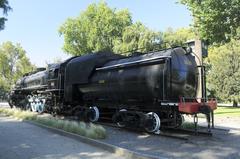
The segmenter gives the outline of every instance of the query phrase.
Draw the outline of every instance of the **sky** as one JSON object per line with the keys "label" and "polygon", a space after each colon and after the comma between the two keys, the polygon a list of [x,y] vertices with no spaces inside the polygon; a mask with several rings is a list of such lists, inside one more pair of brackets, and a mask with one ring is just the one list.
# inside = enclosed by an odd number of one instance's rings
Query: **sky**
{"label": "sky", "polygon": [[[27,53],[27,55],[32,63],[39,67],[45,66],[47,62],[51,62],[55,59],[61,59],[63,60],[69,57],[71,57],[62,50],[64,38],[59,35],[58,30],[61,25],[65,22],[67,18],[73,18],[79,16],[87,7],[90,3],[98,3],[100,0],[34,0],[8,0],[13,10],[7,16],[8,20],[5,25],[5,29],[0,32],[0,44],[7,41],[11,41],[14,43],[20,43],[23,48]],[[185,6],[176,3],[177,0],[106,0],[105,1],[111,8],[122,9],[128,8],[133,18],[133,22],[139,21],[141,22],[151,29],[158,31],[163,31],[170,27],[175,29],[188,26],[191,24],[192,20],[190,13]]]}

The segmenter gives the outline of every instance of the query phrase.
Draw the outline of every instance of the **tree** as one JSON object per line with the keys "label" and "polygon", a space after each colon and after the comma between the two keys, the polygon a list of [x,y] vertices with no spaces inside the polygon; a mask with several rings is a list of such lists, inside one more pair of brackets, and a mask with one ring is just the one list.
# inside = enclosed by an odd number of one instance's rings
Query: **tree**
{"label": "tree", "polygon": [[211,67],[208,72],[207,81],[208,87],[211,92],[215,93],[215,94],[220,100],[225,102],[228,101],[236,101],[240,102],[240,48],[240,40],[236,40],[232,39],[230,42],[219,47],[215,46],[211,46],[209,50],[209,57],[207,58],[205,62]]}
{"label": "tree", "polygon": [[0,89],[4,90],[5,91],[9,91],[11,87],[16,81],[18,79],[24,74],[33,70],[34,67],[30,62],[26,55],[26,51],[18,44],[15,45],[11,42],[6,42],[1,45],[0,46]]}
{"label": "tree", "polygon": [[132,50],[144,52],[150,51],[155,49],[153,48],[160,47],[156,44],[160,44],[162,41],[162,34],[159,32],[155,32],[149,29],[141,23],[139,22],[136,23],[131,25],[125,28],[123,32],[122,37],[117,40],[115,40],[114,47],[114,51],[119,53],[123,53],[124,54],[129,53],[129,51],[134,51]]}
{"label": "tree", "polygon": [[114,41],[122,37],[123,32],[125,27],[130,26],[132,22],[130,14],[128,10],[118,10],[109,8],[106,3],[102,2],[98,4],[92,4],[88,7],[86,11],[82,12],[77,18],[70,18],[60,27],[59,31],[60,35],[64,35],[64,45],[63,49],[68,53],[74,55],[78,55],[105,50],[106,51],[113,51]]}
{"label": "tree", "polygon": [[[9,5],[8,0],[0,0],[0,7],[3,11],[3,14],[6,15],[7,15],[8,11],[12,9],[11,8]],[[3,30],[4,29],[5,21],[8,20],[4,17],[0,17],[0,30]]]}
{"label": "tree", "polygon": [[201,39],[209,40],[210,43],[222,43],[229,42],[231,38],[236,36],[240,25],[240,0],[180,0],[181,3],[187,6],[190,11],[191,11],[194,18],[194,27],[199,35]]}
{"label": "tree", "polygon": [[193,29],[189,28],[180,28],[176,30],[172,29],[173,28],[169,28],[164,32],[163,33],[163,42],[168,46],[181,46],[189,40],[193,40],[195,37],[195,35]]}

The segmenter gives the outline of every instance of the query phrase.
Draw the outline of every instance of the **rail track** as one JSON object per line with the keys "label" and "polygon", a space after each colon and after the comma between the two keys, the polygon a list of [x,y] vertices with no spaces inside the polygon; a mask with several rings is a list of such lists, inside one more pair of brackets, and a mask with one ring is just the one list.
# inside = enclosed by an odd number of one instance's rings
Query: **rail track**
{"label": "rail track", "polygon": [[137,133],[139,134],[140,133],[158,136],[162,136],[176,139],[183,140],[189,140],[189,138],[185,135],[179,134],[175,134],[167,132],[161,131],[154,133],[150,133],[146,132],[141,129],[132,128],[128,127],[124,127],[122,128],[113,123],[99,122],[95,122],[98,124],[109,127],[123,131],[127,131]]}
{"label": "rail track", "polygon": [[[212,133],[210,132],[200,131],[198,130],[197,132],[193,130],[188,129],[176,128],[172,128],[164,129],[155,133],[151,133],[141,130],[143,129],[138,128],[124,127],[120,127],[116,124],[111,122],[111,121],[106,119],[103,119],[95,123],[106,127],[110,127],[116,129],[120,131],[126,131],[141,134],[147,134],[157,136],[161,136],[171,138],[188,141],[189,139],[190,141],[190,136],[203,136],[208,137],[212,136]],[[69,120],[78,121],[75,116],[57,116],[57,118],[65,119]]]}
{"label": "rail track", "polygon": [[201,131],[197,130],[198,131],[188,129],[176,128],[172,129],[168,129],[166,130],[175,131],[180,133],[184,133],[197,136],[211,136],[214,135],[210,132],[205,131]]}
{"label": "rail track", "polygon": [[204,136],[208,137],[212,136],[212,134],[211,132],[203,131],[196,131],[188,129],[176,128],[170,128],[164,129],[158,132],[154,133],[150,133],[146,132],[141,129],[138,129],[127,127],[120,128],[120,127],[113,123],[101,122],[97,122],[97,124],[98,124],[115,128],[120,130],[121,129],[127,130],[128,131],[140,133],[144,133],[152,135],[168,137],[184,140],[189,140],[188,135],[200,136]]}

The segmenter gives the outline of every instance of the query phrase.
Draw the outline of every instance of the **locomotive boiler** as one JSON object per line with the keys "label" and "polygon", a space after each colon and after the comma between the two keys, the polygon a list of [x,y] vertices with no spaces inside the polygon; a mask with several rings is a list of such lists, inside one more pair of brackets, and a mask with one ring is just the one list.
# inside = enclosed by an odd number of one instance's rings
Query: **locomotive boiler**
{"label": "locomotive boiler", "polygon": [[124,56],[108,52],[93,53],[77,57],[73,57],[61,63],[50,66],[47,70],[23,77],[12,91],[10,97],[10,104],[40,112],[47,111],[55,114],[59,113],[69,115],[74,115],[94,122],[102,118],[110,118],[121,127],[127,126],[144,128],[147,132],[156,132],[162,127],[174,127],[179,126],[183,123],[183,118],[182,114],[186,113],[191,114],[203,113],[209,116],[210,112],[215,108],[215,103],[208,104],[207,102],[196,100],[196,96],[198,87],[199,71],[193,55],[184,48],[179,47],[146,53],[135,53],[130,56]]}

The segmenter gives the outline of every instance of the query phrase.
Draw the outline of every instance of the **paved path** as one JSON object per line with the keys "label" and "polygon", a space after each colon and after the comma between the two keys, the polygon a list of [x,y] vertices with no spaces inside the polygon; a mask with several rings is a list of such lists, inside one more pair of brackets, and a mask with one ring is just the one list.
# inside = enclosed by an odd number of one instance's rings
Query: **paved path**
{"label": "paved path", "polygon": [[6,102],[0,102],[0,107],[3,107],[10,108],[9,104]]}
{"label": "paved path", "polygon": [[69,138],[52,133],[46,130],[30,124],[23,122],[18,121],[14,119],[0,115],[0,159],[61,159],[79,159],[77,158],[86,159],[90,159],[103,158],[109,159],[118,158],[120,157],[110,153],[98,148],[94,147],[88,145],[74,140]]}

